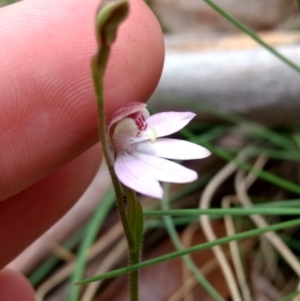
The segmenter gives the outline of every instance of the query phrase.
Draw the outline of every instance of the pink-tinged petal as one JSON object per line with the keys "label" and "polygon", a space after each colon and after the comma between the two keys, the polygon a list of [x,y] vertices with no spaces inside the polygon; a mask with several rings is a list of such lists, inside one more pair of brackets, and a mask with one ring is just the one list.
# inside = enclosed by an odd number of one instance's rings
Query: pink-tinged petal
{"label": "pink-tinged petal", "polygon": [[176,163],[162,158],[149,155],[137,152],[135,152],[131,155],[135,157],[142,171],[143,177],[147,173],[151,173],[153,177],[154,177],[160,181],[167,182],[180,183],[184,183],[191,182],[197,179],[198,177],[197,173],[190,169],[184,167]]}
{"label": "pink-tinged petal", "polygon": [[109,122],[109,131],[111,127],[111,126],[122,119],[130,115],[143,110],[145,107],[146,109],[146,104],[139,102],[130,102],[116,110],[111,119]]}
{"label": "pink-tinged petal", "polygon": [[157,179],[145,167],[145,163],[144,165],[142,161],[142,166],[140,165],[141,161],[132,156],[128,154],[118,155],[117,159],[114,166],[116,174],[121,182],[128,187],[136,191],[141,193],[152,197],[161,199],[163,195],[163,191]]}
{"label": "pink-tinged petal", "polygon": [[207,157],[212,153],[205,148],[196,144],[187,141],[174,139],[164,138],[159,138],[153,143],[146,141],[140,142],[136,144],[136,151],[140,152],[154,156],[157,156],[165,158],[182,160],[201,159]]}
{"label": "pink-tinged petal", "polygon": [[158,113],[150,116],[147,120],[148,126],[154,128],[158,137],[166,136],[174,133],[178,131],[187,125],[192,119],[195,115],[194,113],[190,112],[164,112],[162,113]]}

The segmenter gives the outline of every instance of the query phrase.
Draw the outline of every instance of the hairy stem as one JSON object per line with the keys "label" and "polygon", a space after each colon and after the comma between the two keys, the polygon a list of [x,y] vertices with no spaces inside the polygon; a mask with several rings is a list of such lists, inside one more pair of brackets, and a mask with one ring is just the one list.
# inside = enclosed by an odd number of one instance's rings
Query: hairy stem
{"label": "hairy stem", "polygon": [[[128,215],[127,215],[134,241],[134,248],[129,249],[129,261],[130,265],[134,265],[139,263],[140,261],[141,250],[143,234],[143,218],[144,220],[142,208],[136,196],[136,193],[131,189],[124,185],[122,185],[123,190],[126,196],[128,203]],[[139,269],[130,273],[130,301],[139,301]]]}
{"label": "hairy stem", "polygon": [[[138,301],[139,299],[139,270],[134,271],[130,272],[129,278],[130,288],[130,300],[133,301]],[[134,265],[139,263],[140,261],[140,250],[133,250],[129,255],[129,261],[130,265]]]}
{"label": "hairy stem", "polygon": [[131,234],[126,212],[125,206],[123,202],[123,194],[121,186],[117,177],[114,170],[114,165],[109,145],[107,134],[107,130],[105,114],[104,106],[103,87],[104,72],[106,67],[110,51],[110,46],[101,46],[96,55],[92,59],[92,73],[96,97],[97,101],[99,129],[100,133],[100,138],[102,145],[104,155],[113,184],[115,191],[117,203],[121,221],[123,226],[129,249],[134,248],[134,242],[133,238]]}

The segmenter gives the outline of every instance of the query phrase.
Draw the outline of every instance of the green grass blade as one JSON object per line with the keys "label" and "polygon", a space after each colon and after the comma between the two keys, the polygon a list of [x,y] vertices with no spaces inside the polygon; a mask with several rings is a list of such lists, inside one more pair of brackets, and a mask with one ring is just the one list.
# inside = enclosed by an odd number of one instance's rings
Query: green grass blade
{"label": "green grass blade", "polygon": [[[246,126],[251,134],[264,139],[273,143],[274,144],[290,151],[294,151],[293,155],[299,158],[300,156],[299,152],[297,151],[297,147],[295,139],[290,139],[277,132],[270,130],[259,124],[255,122],[251,121],[246,118],[236,114],[232,112],[230,112],[201,103],[195,100],[193,102],[193,108],[189,108],[200,112],[214,116],[224,120],[233,124]],[[225,134],[228,130],[228,126],[221,125],[223,126],[218,126],[202,134],[204,140],[210,141],[219,137]],[[176,102],[180,102],[184,103],[187,99],[172,97]],[[180,133],[191,132],[188,128],[184,128]],[[182,109],[187,109],[183,105]]]}
{"label": "green grass blade", "polygon": [[[77,261],[76,265],[75,270],[71,278],[71,284],[77,281],[83,277],[83,275],[86,263],[86,257],[88,250],[93,242],[108,212],[112,207],[114,203],[115,197],[114,192],[109,192],[105,198],[101,201],[95,213],[89,222],[87,228],[86,235],[80,247],[79,248]],[[68,293],[67,291],[67,296],[66,300],[71,301],[77,301],[79,297],[79,287],[70,286]]]}
{"label": "green grass blade", "polygon": [[300,67],[281,54],[275,49],[265,42],[258,36],[251,29],[244,25],[225,11],[211,0],[204,0],[205,2],[226,19],[239,29],[245,33],[249,36],[259,44],[266,49],[275,56],[290,67],[299,73],[300,73]]}
{"label": "green grass blade", "polygon": [[300,199],[291,199],[289,200],[284,200],[271,202],[265,203],[254,204],[254,207],[273,207],[279,207],[277,208],[284,207],[296,207],[300,206]]}
{"label": "green grass blade", "polygon": [[226,215],[237,216],[246,216],[255,214],[268,215],[300,215],[300,208],[272,208],[268,207],[264,208],[260,207],[256,208],[250,207],[252,208],[234,208],[226,209],[221,208],[199,209],[188,209],[158,210],[144,211],[144,216],[191,216],[210,215],[208,216],[215,215],[222,216]]}
{"label": "green grass blade", "polygon": [[[291,200],[284,200],[265,203],[254,204],[253,207],[278,208],[291,208],[300,207],[300,199],[293,199]],[[198,222],[198,215],[193,215],[181,216],[179,213],[179,217],[174,216],[173,220],[173,224],[177,226],[186,225],[190,223]],[[145,222],[145,227],[146,229],[157,228],[165,228],[164,223],[164,222],[159,219],[154,219],[148,220],[148,218]],[[163,212],[161,211],[155,211],[148,210],[144,211],[144,216],[147,217],[151,217],[160,216],[160,213],[156,213],[159,212]],[[219,219],[223,217],[222,213],[221,215],[211,216],[211,219]],[[248,215],[247,213],[244,215]],[[281,210],[280,213],[282,212]]]}
{"label": "green grass blade", "polygon": [[[273,159],[288,161],[295,161],[299,162],[300,160],[300,155],[299,153],[297,154],[290,151],[274,149],[259,147],[252,147],[248,149],[247,149],[246,153],[247,155],[252,157],[256,157],[262,154],[265,154],[268,158]],[[227,148],[225,149],[231,153],[235,154],[239,153],[242,149],[241,147],[235,148]]]}
{"label": "green grass blade", "polygon": [[[177,217],[173,218],[173,224],[176,226],[181,226],[186,225],[192,223],[199,223],[198,218],[196,217]],[[149,230],[150,229],[154,229],[161,228],[165,229],[165,223],[160,219],[152,219],[150,220],[146,220],[145,223],[145,229]]]}
{"label": "green grass blade", "polygon": [[279,177],[263,170],[253,168],[250,164],[236,160],[230,153],[223,149],[217,147],[204,140],[203,140],[201,136],[197,136],[186,130],[181,132],[193,142],[197,143],[205,147],[218,156],[225,160],[229,162],[233,162],[240,168],[247,171],[247,172],[251,172],[257,175],[258,177],[278,186],[285,189],[300,195],[300,186],[296,184]]}
{"label": "green grass blade", "polygon": [[297,300],[293,298],[297,296],[300,294],[300,291],[298,290],[296,291],[295,291],[285,296],[279,300],[277,301],[288,301]]}
{"label": "green grass blade", "polygon": [[[35,286],[39,283],[40,283],[42,279],[50,273],[55,266],[59,263],[61,259],[54,255],[49,258],[34,271],[28,278],[28,279],[33,286]],[[70,250],[76,246],[82,238],[82,236],[86,229],[86,226],[84,226],[78,230],[69,238],[67,240],[64,244],[63,242],[63,248]]]}
{"label": "green grass blade", "polygon": [[230,242],[247,238],[263,234],[270,231],[276,231],[281,230],[287,228],[295,227],[300,225],[300,219],[295,219],[290,221],[278,223],[270,226],[247,231],[230,236],[223,237],[210,242],[208,242],[190,247],[183,250],[177,251],[152,259],[142,262],[139,264],[127,267],[122,268],[100,275],[82,280],[74,284],[77,285],[81,285],[100,280],[102,280],[118,276],[133,271],[151,266],[165,261],[170,260],[186,255],[196,252],[211,248],[217,245],[225,244]]}

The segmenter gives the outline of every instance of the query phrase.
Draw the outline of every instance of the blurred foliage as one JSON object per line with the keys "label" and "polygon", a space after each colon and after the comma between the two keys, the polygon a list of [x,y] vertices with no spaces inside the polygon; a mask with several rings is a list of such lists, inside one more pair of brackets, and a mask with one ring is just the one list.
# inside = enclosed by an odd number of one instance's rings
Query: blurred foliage
{"label": "blurred foliage", "polygon": [[6,6],[10,4],[12,4],[21,0],[0,0],[0,7],[2,7]]}

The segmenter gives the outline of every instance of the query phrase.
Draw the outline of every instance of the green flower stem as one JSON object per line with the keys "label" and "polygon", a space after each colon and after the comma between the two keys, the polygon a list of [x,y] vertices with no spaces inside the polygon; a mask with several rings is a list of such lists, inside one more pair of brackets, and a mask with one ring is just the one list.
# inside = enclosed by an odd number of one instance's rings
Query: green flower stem
{"label": "green flower stem", "polygon": [[211,208],[213,209],[184,209],[162,210],[150,210],[144,212],[144,216],[187,216],[212,215],[225,216],[223,215],[240,216],[246,216],[255,214],[268,215],[300,215],[300,208],[264,208],[258,207],[260,208],[243,208],[217,209]]}
{"label": "green flower stem", "polygon": [[276,50],[265,42],[260,38],[250,29],[246,26],[242,24],[236,19],[230,15],[220,7],[212,1],[210,0],[204,0],[205,2],[226,19],[239,29],[244,32],[262,46],[283,62],[296,71],[300,73],[300,67],[281,54]]}
{"label": "green flower stem", "polygon": [[[110,46],[102,46],[92,60],[92,71],[95,90],[97,101],[98,113],[99,119],[100,137],[102,144],[103,151],[113,184],[115,190],[117,205],[127,241],[129,253],[129,261],[130,265],[138,264],[140,260],[140,250],[136,250],[136,243],[132,234],[126,209],[123,199],[123,193],[121,185],[115,173],[113,160],[112,159],[107,135],[107,131],[104,108],[103,87],[103,82],[104,74],[110,51]],[[130,301],[138,301],[138,286],[139,270],[130,273]],[[131,189],[125,189],[124,192],[129,203],[135,202]]]}
{"label": "green flower stem", "polygon": [[126,210],[125,206],[123,202],[123,195],[120,183],[115,173],[113,160],[112,160],[107,134],[107,130],[104,106],[103,87],[104,73],[108,61],[110,50],[110,46],[101,46],[96,55],[92,59],[92,64],[91,62],[93,80],[96,97],[97,101],[99,128],[100,134],[100,138],[102,145],[104,155],[113,184],[115,191],[117,203],[121,221],[124,229],[125,234],[129,248],[134,248],[134,241],[131,234],[127,217]]}
{"label": "green flower stem", "polygon": [[[110,52],[110,47],[116,39],[118,28],[127,16],[129,9],[129,5],[127,0],[108,0],[102,2],[98,11],[96,19],[96,34],[99,45],[98,51],[92,59],[92,72],[97,102],[100,137],[103,151],[113,184],[115,191],[119,213],[127,241],[129,254],[129,262],[134,265],[139,263],[141,244],[143,232],[143,214],[141,206],[132,190],[122,185],[119,181],[114,169],[114,162],[110,148],[106,121],[105,117],[104,98],[103,94],[104,88],[104,75]],[[138,271],[134,271],[130,273],[130,295],[131,301],[138,301]],[[124,202],[127,201],[127,209]]]}
{"label": "green flower stem", "polygon": [[[139,299],[139,270],[134,270],[136,271],[131,271],[129,275],[129,280],[130,300],[133,301],[138,301]],[[130,266],[133,265],[138,264],[140,261],[140,252],[134,251],[130,251],[129,254],[129,262]]]}
{"label": "green flower stem", "polygon": [[189,254],[207,249],[219,245],[225,244],[230,242],[247,238],[263,234],[270,231],[276,231],[281,230],[286,228],[295,227],[300,225],[300,218],[289,221],[275,224],[270,226],[247,231],[230,236],[228,236],[214,240],[214,241],[204,243],[187,248],[183,250],[176,251],[153,259],[148,260],[132,266],[122,268],[100,275],[85,279],[75,284],[76,285],[81,285],[96,281],[107,279],[128,273],[133,271],[151,266],[165,261],[170,260]]}
{"label": "green flower stem", "polygon": [[[136,196],[136,193],[131,189],[124,185],[122,187],[127,199],[128,205],[127,215],[134,241],[134,247],[129,249],[129,264],[132,265],[138,264],[140,261],[141,250],[143,234],[143,218],[144,220],[142,208],[139,201]],[[139,270],[130,272],[130,279],[129,283],[130,295],[130,301],[139,301]]]}

